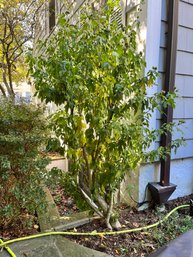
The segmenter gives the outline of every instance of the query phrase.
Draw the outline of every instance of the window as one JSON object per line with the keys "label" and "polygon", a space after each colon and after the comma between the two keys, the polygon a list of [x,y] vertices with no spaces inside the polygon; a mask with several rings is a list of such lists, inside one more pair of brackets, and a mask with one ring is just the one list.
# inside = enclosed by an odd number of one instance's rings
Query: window
{"label": "window", "polygon": [[49,3],[49,31],[51,31],[54,27],[56,23],[56,7],[55,0],[50,0]]}

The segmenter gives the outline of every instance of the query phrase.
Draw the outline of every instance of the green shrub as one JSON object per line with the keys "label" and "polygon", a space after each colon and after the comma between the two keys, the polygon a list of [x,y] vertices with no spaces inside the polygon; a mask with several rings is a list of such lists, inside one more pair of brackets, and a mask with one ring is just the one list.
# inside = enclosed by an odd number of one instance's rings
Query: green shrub
{"label": "green shrub", "polygon": [[[154,229],[152,235],[155,240],[158,244],[159,248],[160,247],[166,244],[170,241],[173,240],[183,233],[184,233],[192,229],[193,229],[193,218],[187,215],[180,214],[176,212],[176,213],[173,214],[172,217],[167,220],[157,228]],[[166,215],[161,215],[160,218],[162,218]]]}
{"label": "green shrub", "polygon": [[19,220],[23,222],[23,216],[27,217],[30,213],[32,216],[39,207],[40,211],[45,206],[44,197],[44,193],[41,186],[42,181],[45,176],[46,169],[45,168],[49,161],[40,154],[40,151],[47,141],[47,125],[44,119],[43,110],[40,106],[38,108],[31,104],[29,105],[23,103],[15,104],[10,100],[4,100],[0,99],[0,200],[0,227],[12,225]]}
{"label": "green shrub", "polygon": [[49,138],[46,148],[46,152],[56,152],[62,155],[64,155],[64,148],[62,147],[59,139],[55,137],[50,137],[52,138]]}
{"label": "green shrub", "polygon": [[50,188],[54,190],[55,189],[59,186],[63,189],[66,196],[71,196],[79,209],[83,211],[86,210],[91,210],[90,206],[88,205],[86,201],[83,201],[82,196],[76,182],[69,172],[67,173],[66,173],[62,170],[55,167],[54,166],[47,174],[47,176],[46,185]]}
{"label": "green shrub", "polygon": [[172,132],[175,123],[164,124],[157,130],[151,130],[150,124],[152,113],[158,110],[162,115],[165,107],[175,107],[175,92],[170,92],[166,95],[163,91],[150,97],[147,95],[146,88],[153,86],[158,74],[154,68],[144,76],[145,63],[143,53],[138,53],[137,34],[135,24],[123,28],[111,15],[115,9],[119,8],[118,1],[108,0],[105,8],[95,11],[89,3],[84,5],[84,14],[80,16],[81,26],[79,22],[73,25],[69,22],[66,13],[60,17],[54,37],[50,37],[48,46],[47,41],[39,46],[45,48],[45,54],[40,56],[29,56],[28,60],[38,97],[46,102],[52,102],[59,106],[57,112],[53,114],[52,121],[53,129],[65,147],[65,153],[70,162],[69,174],[72,181],[81,195],[94,211],[104,218],[109,229],[120,229],[119,221],[114,222],[115,212],[114,208],[115,194],[126,174],[135,169],[143,162],[156,160],[170,154],[171,148],[176,149],[181,141],[175,141],[166,148],[160,147],[154,151],[150,151],[150,146],[159,136]]}

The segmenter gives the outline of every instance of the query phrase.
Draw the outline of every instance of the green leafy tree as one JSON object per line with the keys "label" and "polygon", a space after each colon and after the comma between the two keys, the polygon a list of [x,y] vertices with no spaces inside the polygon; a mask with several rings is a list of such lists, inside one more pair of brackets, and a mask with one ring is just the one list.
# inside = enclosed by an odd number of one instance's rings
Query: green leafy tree
{"label": "green leafy tree", "polygon": [[49,45],[45,45],[45,55],[37,57],[28,57],[38,97],[47,102],[53,102],[62,107],[52,116],[53,128],[66,146],[66,153],[71,162],[69,173],[81,194],[94,211],[105,219],[108,228],[119,228],[120,226],[114,207],[114,196],[126,174],[133,170],[143,161],[157,158],[165,153],[166,149],[160,147],[157,151],[148,152],[148,148],[160,133],[165,133],[172,130],[173,124],[165,125],[158,131],[151,131],[148,126],[152,111],[162,103],[165,107],[169,104],[174,105],[175,94],[170,93],[165,96],[163,92],[152,97],[147,97],[145,89],[153,85],[157,74],[155,70],[150,71],[144,77],[145,62],[142,53],[137,52],[136,31],[134,26],[123,27],[111,18],[111,14],[116,6],[115,2],[109,0],[106,7],[96,11],[89,6],[85,6],[84,13],[78,23],[73,25],[67,20],[65,14],[60,18],[57,30],[49,41]]}
{"label": "green leafy tree", "polygon": [[0,3],[0,91],[4,96],[8,95],[14,97],[14,89],[13,87],[14,83],[18,83],[23,81],[26,79],[27,69],[28,71],[27,64],[25,61],[25,54],[27,46],[32,39],[34,34],[35,18],[42,4],[40,0],[1,0]]}

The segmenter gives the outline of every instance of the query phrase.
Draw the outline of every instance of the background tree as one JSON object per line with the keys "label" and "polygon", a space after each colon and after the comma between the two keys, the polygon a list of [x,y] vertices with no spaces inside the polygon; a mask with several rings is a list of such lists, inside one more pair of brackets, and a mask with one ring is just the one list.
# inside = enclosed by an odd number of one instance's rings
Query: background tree
{"label": "background tree", "polygon": [[24,54],[28,43],[32,38],[34,34],[35,17],[38,11],[41,6],[41,0],[1,0],[0,5],[0,91],[4,96],[9,95],[14,97],[13,83],[20,82],[25,79],[27,70],[25,60]]}
{"label": "background tree", "polygon": [[52,117],[54,130],[66,146],[66,153],[71,162],[69,173],[74,184],[93,210],[105,219],[107,225],[110,229],[120,227],[114,205],[114,196],[125,176],[130,170],[134,170],[142,161],[151,161],[163,155],[168,150],[161,147],[154,151],[148,152],[149,147],[159,134],[172,130],[173,124],[164,124],[158,131],[149,129],[149,121],[153,110],[162,104],[166,106],[169,104],[174,106],[174,94],[170,93],[166,96],[162,93],[150,97],[146,96],[146,87],[152,86],[157,75],[155,70],[150,71],[144,76],[144,69],[145,65],[143,54],[137,51],[136,32],[133,25],[124,27],[111,19],[111,15],[116,6],[115,1],[109,0],[106,7],[95,12],[89,5],[84,7],[84,14],[81,18],[81,24],[71,25],[64,14],[60,19],[57,30],[51,38],[49,44],[45,46],[45,55],[29,59],[31,70],[38,96],[47,102],[55,102],[58,106],[63,105]]}

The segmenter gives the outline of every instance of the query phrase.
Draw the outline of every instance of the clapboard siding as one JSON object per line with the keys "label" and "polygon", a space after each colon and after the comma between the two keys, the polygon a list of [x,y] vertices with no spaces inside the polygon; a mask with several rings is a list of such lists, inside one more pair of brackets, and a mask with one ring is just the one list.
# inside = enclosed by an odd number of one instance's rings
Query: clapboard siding
{"label": "clapboard siding", "polygon": [[177,51],[177,58],[176,69],[176,73],[179,74],[193,76],[193,53],[189,52],[181,51]]}
{"label": "clapboard siding", "polygon": [[[178,149],[176,153],[172,150],[171,158],[170,181],[178,186],[172,197],[173,199],[187,195],[193,192],[192,180],[193,176],[193,98],[193,0],[180,0],[179,9],[179,17],[177,53],[177,65],[175,81],[175,85],[178,91],[178,97],[176,100],[176,107],[174,110],[174,116],[173,121],[178,123],[180,119],[186,122],[179,127],[183,130],[183,135],[176,129],[175,129],[171,138],[174,140],[183,136],[185,140],[185,144]],[[158,86],[159,90],[164,87],[165,79],[166,43],[167,45],[167,3],[172,0],[162,0],[162,16],[160,20],[161,24],[160,57],[158,68],[160,75],[158,82]],[[160,162],[156,162],[153,164],[146,164],[140,168],[139,185],[139,200],[143,202],[145,187],[151,181],[158,182],[160,177]],[[161,124],[161,115],[157,112],[156,128],[160,128]],[[160,138],[156,138],[155,147],[160,147]]]}
{"label": "clapboard siding", "polygon": [[[186,136],[186,139],[189,140],[193,140],[193,119],[186,119],[184,120],[183,118],[184,123],[176,127],[174,130],[172,137],[173,140]],[[160,128],[161,122],[161,120],[157,120],[156,123],[156,127],[157,129]],[[181,121],[183,120],[181,119],[175,119],[174,117],[173,121],[177,124]],[[157,138],[156,142],[160,142],[160,140],[161,139]]]}
{"label": "clapboard siding", "polygon": [[[193,124],[192,119],[193,121],[193,1],[187,1],[181,0],[179,3],[179,15],[178,38],[177,51],[176,74],[176,87],[178,91],[179,97],[176,101],[176,107],[174,110],[174,119],[183,119],[185,122],[183,131],[184,133],[184,137],[186,141],[186,146],[180,147],[175,158],[180,157],[178,158],[193,157],[193,137],[192,139]],[[176,138],[180,134],[176,132],[173,137]]]}
{"label": "clapboard siding", "polygon": [[176,101],[176,109],[175,107],[173,116],[176,120],[177,118],[182,119],[189,119],[193,118],[193,98],[187,98],[181,97],[183,98],[177,98]]}
{"label": "clapboard siding", "polygon": [[[36,28],[35,43],[36,41],[45,39],[49,37],[52,31],[49,31],[49,9],[48,0],[47,0],[40,10],[37,19],[40,21],[36,23]],[[83,3],[86,0],[66,0],[65,3],[61,0],[55,0],[56,21],[57,23],[57,19],[58,15],[67,11],[68,11],[70,17],[73,16],[73,13],[77,12],[77,11]]]}
{"label": "clapboard siding", "polygon": [[42,6],[39,10],[36,21],[35,32],[35,43],[39,40],[44,40],[42,39],[46,38],[47,34],[47,28],[46,30],[47,22],[46,15],[47,5],[45,4],[46,5],[42,5]]}
{"label": "clapboard siding", "polygon": [[192,52],[193,54],[193,29],[180,26],[179,25],[178,34],[178,50]]}
{"label": "clapboard siding", "polygon": [[177,152],[176,153],[173,151],[172,150],[171,157],[173,159],[189,158],[193,156],[193,139],[188,139],[185,141],[185,145],[182,146],[178,148]]}
{"label": "clapboard siding", "polygon": [[[191,158],[193,155],[193,139],[187,139],[185,142],[185,144],[177,149],[176,154],[173,149],[171,153],[171,159],[173,163],[174,161],[174,160],[178,159]],[[155,144],[157,148],[158,148],[160,144],[159,142],[155,142],[157,143]]]}
{"label": "clapboard siding", "polygon": [[191,4],[193,5],[193,0],[181,0],[181,1],[186,3]]}
{"label": "clapboard siding", "polygon": [[[174,140],[178,138],[186,136],[186,139],[189,140],[193,140],[193,119],[185,119],[184,122],[184,124],[182,124],[175,129],[173,134],[173,138]],[[179,119],[174,119],[174,122],[178,123],[181,120]],[[183,134],[179,131],[182,130],[183,132]]]}
{"label": "clapboard siding", "polygon": [[189,28],[193,28],[193,5],[188,3],[189,2],[180,1],[179,6],[179,25],[185,26],[185,27]]}
{"label": "clapboard siding", "polygon": [[[173,111],[173,118],[176,119],[193,119],[193,98],[191,97],[177,97],[175,100],[176,106]],[[158,111],[157,113],[157,120],[159,120],[161,119],[161,115]]]}
{"label": "clapboard siding", "polygon": [[193,97],[193,76],[189,75],[180,75],[176,74],[175,84],[177,88],[178,92],[178,95],[182,97],[182,96],[187,97]]}
{"label": "clapboard siding", "polygon": [[[172,152],[172,158],[184,158],[193,156],[193,136],[192,138],[193,130],[193,5],[188,1],[181,1],[179,3],[179,18],[178,35],[177,50],[176,73],[175,84],[178,91],[179,96],[176,100],[176,107],[174,110],[174,120],[183,119],[185,123],[182,127],[183,127],[184,137],[186,141],[186,146],[181,146],[178,150],[176,155]],[[181,134],[179,132],[175,131],[173,135],[174,139],[178,138]]]}
{"label": "clapboard siding", "polygon": [[[173,140],[183,136],[187,143],[186,147],[183,146],[179,148],[176,155],[172,153],[172,159],[180,158],[193,157],[193,1],[179,1],[179,18],[178,35],[177,52],[176,71],[175,86],[178,92],[178,96],[176,100],[176,106],[174,110],[173,115],[174,121],[184,120],[185,123],[181,126],[183,133],[181,136],[179,131],[175,130],[173,134]],[[166,56],[167,30],[167,4],[169,0],[163,0],[162,3],[161,31],[160,50],[160,55],[158,69],[160,76],[159,81],[158,79],[159,87],[158,85],[159,90],[164,87],[165,71]],[[157,116],[156,124],[157,128],[161,125],[161,116],[158,111]],[[159,145],[159,137],[157,140],[157,145]]]}

